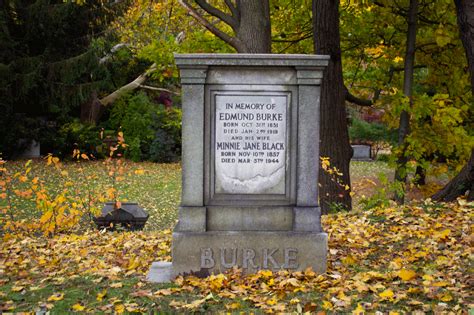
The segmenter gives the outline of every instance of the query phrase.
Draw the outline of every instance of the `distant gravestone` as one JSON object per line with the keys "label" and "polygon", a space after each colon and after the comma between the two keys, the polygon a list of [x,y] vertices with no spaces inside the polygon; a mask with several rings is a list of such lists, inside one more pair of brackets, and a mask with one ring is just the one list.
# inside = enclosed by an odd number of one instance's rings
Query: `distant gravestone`
{"label": "distant gravestone", "polygon": [[369,145],[352,145],[353,153],[352,159],[354,160],[367,161],[371,160],[371,146]]}
{"label": "distant gravestone", "polygon": [[22,159],[26,159],[37,158],[41,157],[40,152],[40,144],[38,141],[34,140],[21,139],[18,141],[18,145],[21,149],[21,152],[18,157],[18,158]]}
{"label": "distant gravestone", "polygon": [[[279,269],[302,270],[310,267],[319,272],[326,271],[327,234],[322,231],[318,201],[319,131],[319,110],[320,86],[328,60],[328,56],[303,55],[236,54],[179,54],[174,57],[180,70],[182,89],[183,127],[182,131],[183,147],[182,165],[183,173],[182,199],[179,211],[179,221],[173,233],[171,275],[194,274],[201,276],[222,272],[234,267],[242,268],[245,273],[252,273],[260,269]],[[163,279],[152,274],[163,269],[163,264],[155,263],[149,275],[149,280]]]}

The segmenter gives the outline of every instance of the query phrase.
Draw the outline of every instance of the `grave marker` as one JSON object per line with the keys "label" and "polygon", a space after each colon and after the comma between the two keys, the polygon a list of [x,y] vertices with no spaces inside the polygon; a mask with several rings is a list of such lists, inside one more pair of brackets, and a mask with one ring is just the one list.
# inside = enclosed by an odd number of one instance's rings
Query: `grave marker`
{"label": "grave marker", "polygon": [[322,231],[318,201],[319,139],[319,110],[320,88],[324,69],[328,63],[328,56],[305,55],[243,54],[176,54],[175,59],[180,72],[182,87],[183,126],[182,133],[183,144],[182,151],[183,182],[179,221],[173,233],[172,254],[172,275],[195,273],[201,276],[224,271],[235,266],[243,269],[244,273],[252,273],[260,269],[280,269],[303,270],[310,267],[319,272],[326,271],[327,234]]}

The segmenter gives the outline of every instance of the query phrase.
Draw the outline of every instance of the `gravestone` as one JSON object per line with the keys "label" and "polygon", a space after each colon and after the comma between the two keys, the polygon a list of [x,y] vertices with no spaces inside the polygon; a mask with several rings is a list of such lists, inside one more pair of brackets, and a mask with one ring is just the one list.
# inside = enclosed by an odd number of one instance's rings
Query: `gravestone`
{"label": "gravestone", "polygon": [[35,140],[21,139],[17,142],[20,149],[21,147],[21,152],[17,158],[22,159],[26,159],[39,158],[41,157],[40,152],[40,143]]}
{"label": "gravestone", "polygon": [[172,246],[172,275],[195,274],[202,276],[222,272],[235,266],[243,269],[243,273],[253,273],[260,269],[279,269],[302,270],[310,267],[319,272],[326,271],[327,234],[322,231],[318,201],[319,135],[319,110],[320,86],[328,60],[327,56],[305,55],[248,54],[176,54],[175,59],[181,75],[183,116],[182,127],[182,196],[178,223],[173,233]]}
{"label": "gravestone", "polygon": [[372,159],[371,154],[371,146],[369,145],[352,145],[353,153],[352,159],[355,160],[364,161],[368,161]]}

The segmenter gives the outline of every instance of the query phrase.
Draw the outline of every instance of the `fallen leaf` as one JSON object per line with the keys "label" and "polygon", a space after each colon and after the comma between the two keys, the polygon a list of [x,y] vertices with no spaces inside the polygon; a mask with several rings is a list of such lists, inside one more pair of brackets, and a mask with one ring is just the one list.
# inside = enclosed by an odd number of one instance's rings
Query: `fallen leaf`
{"label": "fallen leaf", "polygon": [[56,293],[54,294],[49,297],[48,297],[47,301],[50,302],[55,301],[59,301],[63,299],[64,297],[64,293]]}
{"label": "fallen leaf", "polygon": [[396,275],[404,281],[409,281],[415,278],[416,276],[416,272],[411,270],[405,269],[401,269]]}

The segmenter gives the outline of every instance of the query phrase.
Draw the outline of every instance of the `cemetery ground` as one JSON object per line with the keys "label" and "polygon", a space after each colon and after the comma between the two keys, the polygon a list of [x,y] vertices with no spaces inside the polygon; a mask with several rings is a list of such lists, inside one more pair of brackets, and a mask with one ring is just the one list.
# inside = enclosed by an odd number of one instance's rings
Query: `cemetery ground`
{"label": "cemetery ground", "polygon": [[[66,163],[59,169],[37,160],[24,168],[24,162],[12,162],[8,167],[18,169],[18,187],[10,199],[2,198],[2,206],[10,206],[2,216],[2,241],[0,247],[0,312],[43,311],[64,312],[147,312],[151,310],[167,312],[311,312],[342,313],[405,312],[466,313],[472,310],[472,226],[473,204],[461,199],[451,204],[435,203],[425,199],[445,178],[427,180],[434,183],[423,189],[412,189],[409,196],[413,201],[404,206],[397,206],[388,201],[389,194],[379,173],[390,179],[393,171],[384,162],[355,162],[351,164],[355,209],[350,212],[331,213],[323,217],[323,226],[329,237],[328,269],[325,274],[317,274],[310,270],[293,273],[263,270],[254,275],[242,276],[239,270],[206,278],[179,277],[171,284],[149,284],[144,279],[152,261],[170,261],[171,230],[176,221],[180,190],[180,168],[179,164],[127,163],[126,171],[115,185],[120,200],[138,201],[150,214],[145,230],[140,232],[115,231],[109,232],[94,230],[88,221],[79,221],[73,226],[58,226],[45,230],[35,224],[45,213],[35,207],[34,196],[29,195],[24,185],[31,182],[39,187],[44,180],[53,207],[68,198],[63,190],[69,190],[73,195],[91,197],[91,192],[110,193],[110,179],[101,162]],[[7,222],[18,222],[16,230],[10,231]],[[99,205],[104,196],[93,200]]]}

